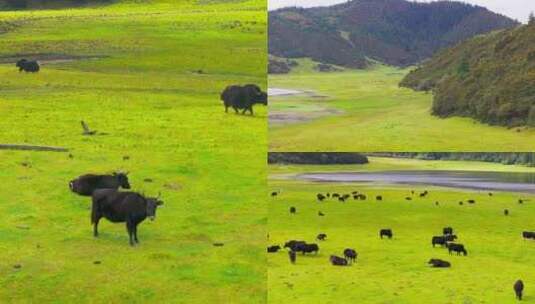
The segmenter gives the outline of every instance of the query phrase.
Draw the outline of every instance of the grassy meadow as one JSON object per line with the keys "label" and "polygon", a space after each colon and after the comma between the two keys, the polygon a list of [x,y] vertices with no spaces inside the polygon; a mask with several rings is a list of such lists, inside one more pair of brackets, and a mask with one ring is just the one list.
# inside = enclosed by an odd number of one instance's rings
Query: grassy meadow
{"label": "grassy meadow", "polygon": [[[0,151],[0,212],[4,215],[0,225],[0,303],[261,303],[266,301],[266,268],[264,246],[266,232],[265,185],[266,126],[267,108],[257,107],[253,117],[225,113],[218,94],[230,83],[255,83],[266,89],[266,2],[258,0],[238,1],[123,1],[109,6],[56,10],[0,12],[0,143],[56,146],[68,148],[69,153],[17,151]],[[140,246],[129,247],[125,225],[101,221],[99,239],[93,238],[90,222],[90,199],[69,192],[68,181],[84,173],[107,173],[116,170],[129,171],[132,190],[154,195],[161,191],[164,203],[154,222],[146,221],[139,225]],[[19,73],[13,62],[21,57],[40,60],[42,70],[37,74]],[[83,136],[80,119],[101,133],[94,136]],[[213,247],[214,242],[224,242],[224,247]]]}
{"label": "grassy meadow", "polygon": [[[520,193],[494,192],[492,196],[480,191],[425,186],[310,182],[292,179],[291,175],[307,172],[344,171],[343,166],[292,166],[272,165],[269,169],[271,176],[269,182],[270,191],[281,191],[278,197],[269,200],[269,244],[281,244],[291,239],[319,243],[319,255],[299,256],[295,265],[290,264],[286,250],[268,255],[268,303],[442,303],[516,303],[512,286],[517,279],[522,278],[525,284],[524,303],[535,303],[535,292],[533,280],[535,276],[535,242],[522,240],[521,231],[533,229],[532,219],[535,214],[534,196]],[[370,164],[350,166],[345,171],[418,170],[431,170],[442,169],[488,171],[534,172],[533,168],[461,161],[458,166],[439,161],[391,160],[370,157]],[[431,237],[442,233],[442,227],[451,226],[459,238],[457,242],[466,245],[468,256],[449,255],[446,249],[431,246]],[[369,196],[365,202],[351,199],[344,203],[329,199],[321,203],[316,200],[316,193],[350,193],[356,190]],[[354,248],[358,254],[357,263],[347,267],[335,267],[327,260],[332,253],[342,257],[344,248]],[[426,263],[431,258],[439,258],[450,262],[453,267],[444,269],[429,267]],[[381,228],[392,228],[395,237],[391,240],[380,239],[378,233]],[[428,198],[419,198],[416,194],[411,202],[404,199],[414,190],[418,192],[429,190]],[[318,233],[327,233],[327,241],[315,241]],[[298,213],[291,215],[288,211],[290,206],[296,207]],[[531,200],[523,204],[516,203],[519,197]],[[375,201],[375,195],[383,195],[383,202]],[[466,204],[467,199],[476,199],[475,205]],[[506,217],[502,211],[507,208],[511,214]],[[324,212],[325,216],[318,216],[318,211]],[[457,203],[462,200],[466,201],[462,206]]]}
{"label": "grassy meadow", "polygon": [[313,62],[300,58],[298,67],[289,74],[283,75],[269,75],[269,87],[275,88],[303,90],[305,94],[289,96],[275,96],[270,98],[270,117],[284,115],[287,121],[270,122],[269,139],[269,151],[291,152],[316,151],[369,151],[480,151],[484,152],[511,151],[532,151],[535,147],[535,130],[531,128],[508,128],[483,124],[472,119],[459,117],[443,119],[430,115],[432,95],[398,87],[399,82],[409,70],[378,65],[368,70],[346,70],[335,72],[318,72],[313,70]]}

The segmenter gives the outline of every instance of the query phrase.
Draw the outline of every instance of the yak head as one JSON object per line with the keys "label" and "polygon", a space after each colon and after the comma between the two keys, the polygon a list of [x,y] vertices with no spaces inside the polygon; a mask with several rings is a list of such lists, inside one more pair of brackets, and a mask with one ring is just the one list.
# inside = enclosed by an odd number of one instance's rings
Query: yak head
{"label": "yak head", "polygon": [[125,189],[130,189],[131,187],[129,183],[128,176],[128,172],[124,173],[120,172],[117,172],[113,173],[113,175],[117,180],[120,186],[121,187]]}
{"label": "yak head", "polygon": [[17,60],[16,66],[20,68],[22,68],[28,61],[26,59],[22,59],[18,61]]}
{"label": "yak head", "polygon": [[257,85],[251,84],[249,84],[244,86],[250,93],[253,97],[253,99],[254,103],[258,103],[260,104],[267,105],[268,101],[268,97],[267,93],[262,91]]}
{"label": "yak head", "polygon": [[163,205],[163,201],[160,200],[161,194],[159,194],[158,197],[154,198],[155,197],[150,197],[146,198],[147,205],[146,206],[146,210],[147,218],[148,216],[151,220],[152,221],[155,219],[156,215],[156,211],[157,207]]}

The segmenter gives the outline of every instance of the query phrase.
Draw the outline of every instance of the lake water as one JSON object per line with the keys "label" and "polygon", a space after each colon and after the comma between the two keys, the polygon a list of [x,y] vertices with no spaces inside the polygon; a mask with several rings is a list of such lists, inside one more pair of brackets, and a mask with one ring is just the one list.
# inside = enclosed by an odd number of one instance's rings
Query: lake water
{"label": "lake water", "polygon": [[304,93],[303,91],[287,89],[273,88],[268,88],[268,96],[282,96],[295,95],[299,94]]}
{"label": "lake water", "polygon": [[356,182],[369,183],[392,184],[419,185],[426,185],[492,191],[498,191],[519,192],[535,194],[535,173],[489,172],[457,171],[383,171],[379,172],[349,172],[327,173],[307,173],[298,175],[297,178],[305,180],[323,182]]}

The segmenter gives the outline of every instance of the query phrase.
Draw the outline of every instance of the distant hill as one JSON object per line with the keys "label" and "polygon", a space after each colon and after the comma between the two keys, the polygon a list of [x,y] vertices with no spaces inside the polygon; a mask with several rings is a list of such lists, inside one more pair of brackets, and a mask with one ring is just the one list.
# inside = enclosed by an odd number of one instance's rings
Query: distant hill
{"label": "distant hill", "polygon": [[269,52],[275,56],[291,58],[309,57],[316,61],[349,67],[362,68],[368,64],[367,57],[388,64],[398,66],[408,66],[428,58],[439,49],[477,35],[498,29],[511,28],[519,25],[516,21],[488,10],[482,7],[457,2],[441,1],[426,3],[411,2],[403,0],[356,0],[330,7],[308,8],[284,8],[269,13]]}
{"label": "distant hill", "polygon": [[497,152],[496,153],[476,152],[428,152],[422,153],[416,152],[383,152],[379,153],[367,153],[368,156],[392,157],[397,158],[410,158],[426,160],[453,160],[476,161],[499,163],[510,165],[516,164],[517,165],[524,165],[532,167],[535,167],[535,153],[529,152],[505,152],[501,153]]}
{"label": "distant hill", "polygon": [[53,8],[58,8],[74,6],[81,6],[93,4],[102,4],[111,3],[115,0],[0,0],[0,10],[11,10],[30,9]]}
{"label": "distant hill", "polygon": [[433,90],[434,94],[432,113],[441,117],[456,116],[469,116],[486,123],[510,126],[535,125],[535,24],[508,30],[491,33],[487,35],[479,36],[451,48],[443,50],[419,68],[413,71],[404,78],[399,85],[419,90]]}

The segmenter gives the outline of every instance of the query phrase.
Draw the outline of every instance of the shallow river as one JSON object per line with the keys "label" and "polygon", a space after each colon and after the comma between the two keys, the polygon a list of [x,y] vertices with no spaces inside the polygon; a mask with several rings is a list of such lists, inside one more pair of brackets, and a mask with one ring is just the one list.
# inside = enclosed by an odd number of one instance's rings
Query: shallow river
{"label": "shallow river", "polygon": [[535,173],[519,173],[456,171],[383,171],[379,172],[350,172],[328,173],[307,173],[298,175],[297,178],[299,179],[323,182],[360,182],[369,183],[392,184],[427,185],[480,190],[520,192],[535,194]]}
{"label": "shallow river", "polygon": [[268,88],[268,96],[284,96],[295,95],[299,94],[304,93],[304,92],[297,90],[286,89],[274,88]]}

